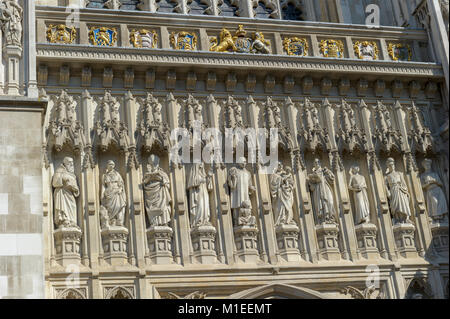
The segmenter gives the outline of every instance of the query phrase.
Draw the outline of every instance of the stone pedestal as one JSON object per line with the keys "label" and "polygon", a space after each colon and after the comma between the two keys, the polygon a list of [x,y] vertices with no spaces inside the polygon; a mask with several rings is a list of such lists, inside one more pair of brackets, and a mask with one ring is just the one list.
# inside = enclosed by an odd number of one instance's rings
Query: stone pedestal
{"label": "stone pedestal", "polygon": [[297,262],[301,260],[300,253],[298,248],[298,244],[299,228],[295,225],[280,225],[276,227],[276,233],[278,249],[280,255],[285,261],[292,262]]}
{"label": "stone pedestal", "polygon": [[259,260],[258,243],[258,238],[257,240],[258,233],[258,229],[253,226],[240,226],[234,228],[234,232],[237,251],[237,255],[243,263],[255,263]]}
{"label": "stone pedestal", "polygon": [[199,263],[204,264],[209,264],[216,263],[217,259],[216,257],[215,244],[216,229],[212,226],[199,226],[192,229],[191,233],[192,241],[194,252],[194,257]]}
{"label": "stone pedestal", "polygon": [[127,243],[128,231],[125,227],[115,226],[110,226],[110,227],[102,229],[101,233],[104,253],[104,259],[112,265],[122,265],[127,263]]}
{"label": "stone pedestal", "polygon": [[55,253],[55,258],[57,262],[64,266],[72,264],[79,264],[81,259],[80,256],[80,244],[82,233],[80,229],[75,227],[65,228],[58,228],[54,233],[56,254]]}
{"label": "stone pedestal", "polygon": [[172,246],[172,239],[173,231],[171,227],[165,226],[151,226],[147,231],[147,236],[149,248],[150,256],[151,259],[154,264],[168,264],[173,263]]}
{"label": "stone pedestal", "polygon": [[3,49],[5,49],[5,59],[7,62],[8,74],[6,80],[6,89],[7,87],[6,94],[9,95],[19,95],[20,81],[19,83],[20,77],[20,60],[22,57],[22,48],[15,46],[7,46]]}
{"label": "stone pedestal", "polygon": [[368,259],[377,258],[379,257],[379,250],[378,252],[376,237],[377,233],[377,229],[376,225],[369,223],[364,223],[356,226],[355,228],[358,244],[358,248],[361,252],[362,256]]}
{"label": "stone pedestal", "polygon": [[317,225],[316,228],[317,235],[319,246],[319,250],[323,258],[330,260],[340,260],[341,256],[338,243],[338,235],[339,231],[338,226],[339,225],[333,224],[322,223],[324,224]]}
{"label": "stone pedestal", "polygon": [[440,254],[444,254],[448,255],[449,251],[448,236],[448,231],[449,227],[448,223],[431,223],[430,227],[431,227],[432,234],[433,238],[433,246],[436,252]]}
{"label": "stone pedestal", "polygon": [[394,235],[397,248],[401,256],[405,258],[412,258],[417,257],[417,251],[415,245],[414,235],[415,227],[413,224],[407,223],[399,223],[395,225],[394,224],[393,229]]}

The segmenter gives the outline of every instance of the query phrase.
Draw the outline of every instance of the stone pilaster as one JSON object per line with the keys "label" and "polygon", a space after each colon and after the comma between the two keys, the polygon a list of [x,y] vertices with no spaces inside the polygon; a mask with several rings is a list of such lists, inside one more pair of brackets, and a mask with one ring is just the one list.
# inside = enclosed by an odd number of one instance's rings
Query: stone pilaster
{"label": "stone pilaster", "polygon": [[6,89],[6,94],[8,95],[15,96],[20,95],[20,81],[19,83],[20,75],[20,61],[22,57],[22,48],[18,46],[6,46],[4,49],[5,57],[6,62],[7,60],[7,68]]}

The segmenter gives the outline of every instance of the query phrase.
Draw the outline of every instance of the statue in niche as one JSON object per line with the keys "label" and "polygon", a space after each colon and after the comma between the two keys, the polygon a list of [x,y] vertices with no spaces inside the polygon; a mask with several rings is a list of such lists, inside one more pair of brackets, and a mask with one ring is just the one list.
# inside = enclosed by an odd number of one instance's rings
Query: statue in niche
{"label": "statue in niche", "polygon": [[410,201],[410,197],[403,174],[395,170],[395,160],[392,158],[387,158],[387,169],[385,179],[386,188],[387,192],[387,196],[389,200],[391,212],[394,218],[394,223],[406,223],[404,222],[412,223],[409,218],[410,218],[411,214],[409,203]]}
{"label": "statue in niche", "polygon": [[78,228],[77,221],[77,207],[76,198],[80,194],[75,174],[74,173],[74,160],[70,157],[65,157],[62,164],[57,169],[52,179],[52,185],[54,188],[54,209],[55,213],[54,218],[55,223],[58,228],[69,228],[71,227]]}
{"label": "statue in niche", "polygon": [[23,29],[22,24],[23,10],[16,0],[4,0],[0,2],[0,25],[2,29],[5,36],[5,43],[7,46],[9,45],[22,47],[22,31]]}
{"label": "statue in niche", "polygon": [[360,168],[357,166],[353,166],[350,170],[349,190],[353,191],[353,195],[354,201],[355,206],[356,224],[369,223],[370,221],[370,209],[367,192],[367,187],[365,177],[359,174]]}
{"label": "statue in niche", "polygon": [[207,225],[211,225],[210,220],[210,216],[209,193],[212,189],[212,178],[211,174],[206,175],[203,163],[194,163],[191,169],[188,180],[187,187],[189,194],[190,204],[191,226],[192,228]]}
{"label": "statue in niche", "polygon": [[154,154],[150,155],[148,160],[147,171],[143,179],[143,185],[145,201],[145,207],[150,224],[151,227],[158,226],[168,226],[171,219],[171,206],[170,181],[168,176],[160,166],[160,158]]}
{"label": "statue in niche", "polygon": [[432,159],[425,159],[422,163],[424,170],[421,176],[421,180],[425,195],[428,213],[431,218],[434,222],[444,221],[448,221],[448,208],[445,195],[443,191],[443,185],[441,180],[436,172],[432,171]]}
{"label": "statue in niche", "polygon": [[256,219],[254,215],[253,217],[251,203],[248,199],[242,203],[240,210],[239,208],[238,225],[239,226],[244,226],[255,227],[256,223]]}
{"label": "statue in niche", "polygon": [[246,160],[243,156],[239,160],[238,167],[234,167],[230,169],[228,176],[228,184],[230,188],[231,202],[231,207],[236,224],[238,224],[239,211],[241,208],[244,201],[250,202],[250,194],[257,190],[252,184],[252,178],[250,172],[246,168]]}
{"label": "statue in niche", "polygon": [[106,172],[102,175],[101,194],[101,206],[100,212],[102,223],[105,229],[111,226],[117,226],[122,227],[124,224],[126,205],[126,197],[125,193],[124,182],[120,174],[115,169],[115,165],[114,161],[110,160],[107,163]]}
{"label": "statue in niche", "polygon": [[275,173],[271,175],[270,179],[270,183],[271,195],[273,200],[273,204],[275,219],[275,226],[286,225],[297,225],[293,219],[294,186],[294,182],[291,168],[287,166],[284,171],[282,164],[279,162]]}
{"label": "statue in niche", "polygon": [[334,184],[335,175],[326,167],[322,168],[320,160],[316,158],[314,161],[314,166],[312,170],[312,173],[308,175],[308,180],[309,188],[311,192],[314,210],[316,212],[319,223],[335,223],[335,212],[333,194],[330,184]]}

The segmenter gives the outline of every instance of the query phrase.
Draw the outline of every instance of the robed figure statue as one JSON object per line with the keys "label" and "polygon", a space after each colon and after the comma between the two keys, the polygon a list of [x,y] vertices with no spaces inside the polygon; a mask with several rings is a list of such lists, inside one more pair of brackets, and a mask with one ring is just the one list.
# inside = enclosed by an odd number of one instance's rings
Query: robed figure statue
{"label": "robed figure statue", "polygon": [[171,219],[171,205],[170,182],[168,176],[160,166],[160,157],[151,154],[148,160],[147,171],[143,179],[143,185],[145,201],[145,207],[150,224],[150,226],[168,226]]}
{"label": "robed figure statue", "polygon": [[309,188],[311,192],[314,210],[317,215],[318,223],[335,223],[336,221],[333,193],[330,184],[333,183],[335,178],[333,173],[326,167],[322,168],[321,165],[320,160],[316,158],[314,161],[314,166],[312,170],[312,173],[308,175]]}
{"label": "robed figure statue", "polygon": [[360,169],[358,166],[353,166],[350,171],[349,190],[353,191],[353,195],[355,207],[356,223],[357,225],[370,222],[370,209],[368,197],[367,192],[367,187],[365,177],[358,173]]}
{"label": "robed figure statue", "polygon": [[424,171],[421,176],[421,180],[424,191],[428,213],[431,219],[435,222],[439,222],[448,221],[448,209],[446,197],[443,191],[443,184],[438,174],[431,169],[432,160],[426,158],[422,163],[425,170]]}
{"label": "robed figure statue", "polygon": [[115,169],[115,164],[111,159],[107,163],[107,168],[102,177],[101,192],[102,215],[107,215],[102,217],[107,219],[106,220],[105,226],[123,226],[124,222],[126,206],[126,199],[124,182],[120,174]]}
{"label": "robed figure statue", "polygon": [[270,180],[270,186],[271,194],[273,201],[273,205],[275,220],[275,226],[286,225],[294,225],[296,224],[293,218],[294,186],[294,182],[290,166],[284,170],[282,164],[278,162],[278,166],[274,174],[271,175]]}
{"label": "robed figure statue", "polygon": [[193,163],[188,179],[187,188],[189,193],[190,209],[191,223],[191,227],[195,227],[207,225],[211,225],[210,220],[210,214],[209,193],[212,189],[212,181],[211,176],[206,174],[203,163]]}
{"label": "robed figure statue", "polygon": [[54,220],[57,227],[73,227],[78,228],[77,221],[77,208],[76,199],[79,195],[79,190],[74,172],[74,163],[73,159],[69,157],[65,157],[62,164],[57,169],[52,179],[52,185],[54,188]]}

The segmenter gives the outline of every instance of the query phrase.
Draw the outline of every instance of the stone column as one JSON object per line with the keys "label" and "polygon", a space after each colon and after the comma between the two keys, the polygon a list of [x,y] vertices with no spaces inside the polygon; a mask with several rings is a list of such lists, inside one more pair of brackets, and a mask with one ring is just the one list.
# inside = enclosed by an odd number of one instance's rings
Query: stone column
{"label": "stone column", "polygon": [[[214,185],[214,196],[210,197],[214,204],[212,207],[217,207],[217,217],[218,241],[222,241],[217,244],[221,245],[226,262],[232,265],[235,261],[235,247],[233,235],[233,230],[232,215],[230,211],[229,198],[227,191],[227,173],[224,165],[219,164],[215,164]],[[207,103],[207,110],[206,110],[209,121],[211,127],[219,129],[221,127],[220,108],[212,94],[208,96]]]}
{"label": "stone column", "polygon": [[[253,176],[256,180],[256,184],[254,184],[258,190],[256,193],[257,201],[261,206],[257,207],[253,207],[253,209],[258,209],[257,214],[259,216],[261,223],[261,230],[266,245],[261,251],[262,254],[267,254],[269,263],[274,264],[278,263],[275,229],[272,213],[272,208],[270,200],[269,186],[268,179],[268,175],[259,173],[257,168]],[[247,99],[247,104],[249,119],[249,126],[258,130],[259,116],[259,108],[251,96]],[[256,167],[258,167],[260,163],[256,163]]]}
{"label": "stone column", "polygon": [[[184,264],[191,263],[192,248],[189,230],[189,221],[188,217],[185,213],[187,210],[185,180],[185,173],[184,166],[172,165],[170,176],[171,181],[173,212],[172,216],[173,224],[173,229],[176,233],[175,238],[179,243],[180,246],[176,252],[180,255],[175,255],[176,261]],[[167,100],[166,109],[168,113],[169,123],[170,128],[173,129],[180,127],[178,122],[179,114],[183,114],[175,98],[172,93],[168,93]]]}
{"label": "stone column", "polygon": [[137,128],[136,119],[136,115],[139,111],[139,106],[135,99],[129,91],[125,96],[124,104],[125,108],[125,117],[128,129],[128,133],[130,144],[128,151],[129,155],[127,163],[128,171],[126,182],[128,190],[128,196],[130,211],[129,217],[130,221],[129,226],[133,228],[132,236],[130,236],[130,249],[134,240],[136,244],[135,256],[131,257],[137,259],[137,265],[141,267],[145,264],[145,257],[148,245],[145,241],[145,221],[144,208],[142,204],[144,202],[143,193],[139,186],[142,182],[140,178],[138,160],[136,141],[134,131],[135,133]]}

